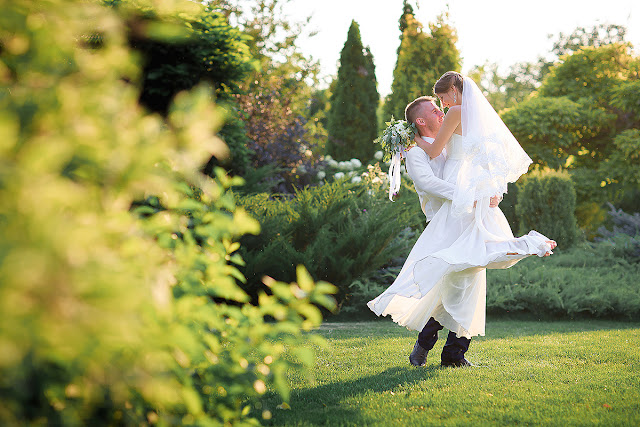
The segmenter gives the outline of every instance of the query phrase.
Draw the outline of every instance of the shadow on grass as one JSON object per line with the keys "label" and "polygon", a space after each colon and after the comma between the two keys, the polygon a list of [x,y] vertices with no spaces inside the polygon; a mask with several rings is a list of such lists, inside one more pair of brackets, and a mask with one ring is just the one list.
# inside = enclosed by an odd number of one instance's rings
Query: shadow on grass
{"label": "shadow on grass", "polygon": [[[362,409],[358,409],[357,399],[354,405],[343,405],[344,400],[351,399],[370,394],[392,393],[396,390],[413,388],[411,386],[423,381],[428,381],[438,376],[443,369],[438,364],[421,368],[405,367],[393,367],[377,374],[364,377],[349,381],[344,381],[321,385],[310,388],[296,390],[292,392],[290,402],[291,410],[276,410],[272,419],[263,423],[267,425],[334,425],[338,424],[365,425],[376,421],[367,417]],[[275,407],[279,403],[277,395],[273,394],[268,396],[265,402],[267,406]]]}

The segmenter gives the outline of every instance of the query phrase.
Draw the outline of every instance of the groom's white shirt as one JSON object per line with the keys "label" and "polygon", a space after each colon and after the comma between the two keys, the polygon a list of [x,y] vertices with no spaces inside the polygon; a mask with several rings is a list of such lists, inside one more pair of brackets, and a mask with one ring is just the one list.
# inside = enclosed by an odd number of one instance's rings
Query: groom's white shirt
{"label": "groom's white shirt", "polygon": [[[446,159],[446,152],[444,149],[440,155],[433,159],[428,156],[424,150],[416,146],[409,150],[406,156],[405,164],[409,175],[414,182],[414,186],[419,197],[422,210],[426,216],[428,222],[430,221],[441,206],[445,199],[452,200],[455,189],[455,185],[441,179]],[[433,138],[421,136],[423,140],[431,144],[434,140]]]}

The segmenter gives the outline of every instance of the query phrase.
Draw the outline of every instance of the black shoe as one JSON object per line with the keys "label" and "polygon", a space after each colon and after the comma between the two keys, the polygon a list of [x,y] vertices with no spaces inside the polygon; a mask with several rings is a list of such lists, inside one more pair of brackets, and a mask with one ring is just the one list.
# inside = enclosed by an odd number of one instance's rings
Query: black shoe
{"label": "black shoe", "polygon": [[426,359],[428,351],[419,345],[417,340],[409,357],[410,363],[414,366],[425,366],[426,362]]}
{"label": "black shoe", "polygon": [[441,363],[441,366],[446,367],[472,367],[476,366],[474,365],[465,358],[462,358],[462,359],[450,361],[444,361],[444,359]]}

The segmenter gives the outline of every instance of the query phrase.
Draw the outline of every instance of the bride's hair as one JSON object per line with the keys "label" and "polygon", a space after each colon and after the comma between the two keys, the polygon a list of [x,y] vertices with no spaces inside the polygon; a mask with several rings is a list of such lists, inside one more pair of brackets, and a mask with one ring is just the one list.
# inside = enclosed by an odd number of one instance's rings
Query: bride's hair
{"label": "bride's hair", "polygon": [[434,94],[440,94],[445,93],[453,86],[455,86],[461,94],[463,91],[463,77],[460,73],[453,71],[448,71],[442,75],[438,81],[435,84],[433,88]]}

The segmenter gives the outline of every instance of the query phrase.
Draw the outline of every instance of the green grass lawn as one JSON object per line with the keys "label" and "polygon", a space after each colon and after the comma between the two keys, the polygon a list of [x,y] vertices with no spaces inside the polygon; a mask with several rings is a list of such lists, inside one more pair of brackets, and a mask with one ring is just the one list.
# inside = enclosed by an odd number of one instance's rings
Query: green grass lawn
{"label": "green grass lawn", "polygon": [[499,320],[487,322],[487,337],[475,337],[466,357],[478,366],[473,368],[440,368],[440,352],[446,338],[446,330],[440,332],[440,341],[427,357],[427,367],[412,367],[407,360],[417,335],[388,320],[355,323],[326,323],[317,332],[328,340],[326,348],[318,349],[314,380],[292,375],[293,389],[289,409],[275,409],[282,402],[273,394],[267,395],[262,408],[273,416],[263,422],[267,425],[345,425],[414,426],[437,425],[608,425],[640,425],[640,324],[603,321],[582,321],[548,322]]}

